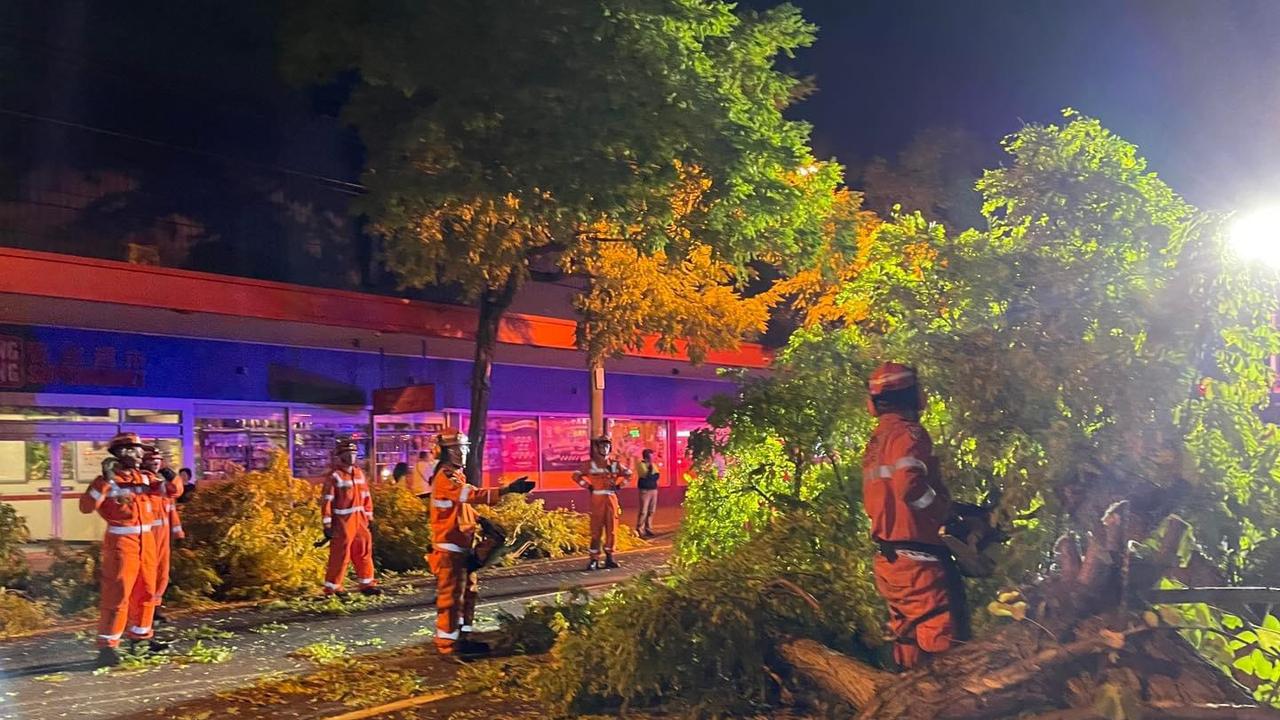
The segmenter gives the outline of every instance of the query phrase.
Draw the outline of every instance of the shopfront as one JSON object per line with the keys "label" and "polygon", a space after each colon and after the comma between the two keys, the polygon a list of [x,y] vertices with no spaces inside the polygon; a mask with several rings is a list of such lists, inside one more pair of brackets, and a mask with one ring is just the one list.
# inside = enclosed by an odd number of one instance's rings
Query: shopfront
{"label": "shopfront", "polygon": [[[469,362],[457,359],[385,355],[380,353],[41,326],[0,326],[0,501],[15,505],[36,539],[95,540],[102,534],[99,518],[78,513],[78,499],[99,472],[108,440],[119,431],[131,431],[160,448],[172,468],[190,467],[200,482],[222,481],[235,468],[266,470],[275,456],[284,454],[297,478],[318,479],[327,472],[337,438],[352,438],[360,446],[359,460],[374,477],[388,477],[397,462],[412,463],[445,425],[467,427]],[[590,434],[587,416],[588,373],[574,368],[495,365],[484,464],[485,483],[496,484],[529,475],[552,506],[574,502],[581,493],[570,476],[587,458]],[[700,426],[701,401],[727,386],[715,381],[614,374],[606,390],[607,426],[621,460],[631,466],[650,448],[663,471],[662,487],[678,489],[688,468],[684,445],[690,429]],[[401,378],[412,402],[387,406],[378,402],[390,378]]]}

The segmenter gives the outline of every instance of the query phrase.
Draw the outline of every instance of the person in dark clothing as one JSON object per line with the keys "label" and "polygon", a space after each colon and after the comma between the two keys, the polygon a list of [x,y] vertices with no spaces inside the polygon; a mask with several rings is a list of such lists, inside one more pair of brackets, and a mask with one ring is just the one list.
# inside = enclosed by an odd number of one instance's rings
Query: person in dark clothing
{"label": "person in dark clothing", "polygon": [[642,538],[651,538],[655,536],[652,527],[652,518],[657,506],[659,471],[653,460],[653,450],[645,449],[642,454],[642,460],[637,464],[635,472],[639,494],[639,506],[636,530]]}
{"label": "person in dark clothing", "polygon": [[194,496],[196,489],[196,480],[194,479],[193,472],[190,468],[184,467],[179,470],[178,474],[183,485],[183,493],[175,500],[180,504],[184,504],[190,501]]}

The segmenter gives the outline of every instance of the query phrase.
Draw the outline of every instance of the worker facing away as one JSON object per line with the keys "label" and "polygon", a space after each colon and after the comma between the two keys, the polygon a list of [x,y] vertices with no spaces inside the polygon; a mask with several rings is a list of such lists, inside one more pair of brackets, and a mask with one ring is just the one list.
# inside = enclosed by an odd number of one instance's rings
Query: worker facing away
{"label": "worker facing away", "polygon": [[631,471],[610,457],[612,447],[610,438],[606,435],[601,435],[591,440],[590,458],[581,469],[574,472],[573,479],[578,485],[591,492],[590,509],[590,530],[591,540],[587,570],[592,571],[600,568],[601,541],[603,536],[604,568],[617,568],[618,564],[613,557],[619,515],[621,511],[617,493],[631,476]]}
{"label": "worker facing away", "polygon": [[930,655],[948,650],[954,642],[967,640],[968,632],[963,583],[960,572],[939,534],[952,514],[951,494],[942,482],[930,437],[918,421],[926,403],[914,368],[891,362],[878,366],[868,381],[870,411],[879,419],[867,447],[863,462],[863,502],[871,521],[872,535],[879,549],[873,565],[877,589],[890,608],[889,628],[895,639],[894,658],[903,669],[915,668]]}
{"label": "worker facing away", "polygon": [[153,620],[158,623],[166,621],[159,611],[170,580],[171,540],[181,540],[184,536],[176,503],[183,493],[184,485],[175,472],[165,465],[162,455],[155,446],[144,446],[142,470],[155,490],[151,497],[157,517],[153,527],[156,549],[156,578],[152,601],[154,607]]}
{"label": "worker facing away", "polygon": [[487,533],[477,531],[482,522],[472,506],[496,504],[501,496],[511,493],[528,493],[535,485],[525,477],[500,488],[478,488],[467,483],[464,472],[469,446],[466,436],[454,429],[445,429],[437,438],[438,462],[431,476],[430,493],[430,520],[432,535],[432,550],[428,558],[430,568],[437,580],[435,647],[443,655],[473,655],[488,652],[488,645],[470,639],[478,593],[477,571],[501,542],[492,530]]}
{"label": "worker facing away", "polygon": [[119,433],[108,444],[108,458],[103,461],[102,474],[94,480],[79,501],[80,512],[87,514],[96,512],[107,522],[100,554],[100,594],[97,642],[99,649],[97,667],[111,667],[121,663],[118,649],[122,636],[134,643],[153,638],[152,622],[156,584],[157,552],[154,528],[159,519],[155,495],[158,489],[141,467],[145,448],[135,433]]}
{"label": "worker facing away", "polygon": [[329,541],[330,552],[324,580],[324,595],[344,595],[343,586],[348,564],[354,567],[361,594],[378,595],[383,594],[376,582],[370,526],[373,514],[372,496],[363,470],[357,465],[358,445],[351,439],[338,440],[335,450],[335,462],[322,487],[322,517],[324,537]]}

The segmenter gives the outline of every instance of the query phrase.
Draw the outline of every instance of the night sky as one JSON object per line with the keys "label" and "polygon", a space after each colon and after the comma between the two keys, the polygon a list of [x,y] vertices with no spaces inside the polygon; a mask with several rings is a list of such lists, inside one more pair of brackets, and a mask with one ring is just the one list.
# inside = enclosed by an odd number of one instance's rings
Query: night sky
{"label": "night sky", "polygon": [[818,43],[796,60],[798,70],[815,75],[820,92],[795,110],[795,115],[812,121],[818,156],[834,156],[855,169],[873,154],[891,157],[919,131],[935,125],[967,129],[991,145],[1026,121],[1055,121],[1061,108],[1070,106],[1093,117],[1140,146],[1153,168],[1190,200],[1204,207],[1227,209],[1268,201],[1280,203],[1280,0],[797,0],[807,18],[821,26]]}
{"label": "night sky", "polygon": [[[1280,0],[795,0],[808,18],[820,26],[818,43],[790,64],[793,70],[816,78],[819,92],[792,112],[812,122],[819,157],[836,157],[850,168],[849,181],[856,187],[861,167],[874,155],[893,158],[917,132],[931,127],[966,129],[994,152],[999,139],[1026,121],[1053,121],[1066,105],[1093,116],[1140,146],[1155,168],[1189,199],[1204,207],[1231,210],[1280,197]],[[276,77],[273,3],[244,0],[138,0],[125,6],[103,0],[23,0],[12,5],[26,11],[0,13],[0,72],[33,79],[31,98],[0,91],[3,106],[268,165],[349,181],[358,176],[359,152],[318,103],[286,88]],[[760,7],[777,0],[743,0]]]}

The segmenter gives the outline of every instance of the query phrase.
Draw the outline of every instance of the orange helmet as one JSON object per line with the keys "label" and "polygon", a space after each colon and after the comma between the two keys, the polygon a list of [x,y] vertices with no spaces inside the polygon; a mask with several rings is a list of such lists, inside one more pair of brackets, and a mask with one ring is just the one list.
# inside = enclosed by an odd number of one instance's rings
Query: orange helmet
{"label": "orange helmet", "polygon": [[141,447],[145,447],[137,433],[129,432],[121,432],[114,436],[110,441],[108,447],[108,452],[113,453],[120,448],[132,446]]}
{"label": "orange helmet", "polygon": [[873,371],[867,383],[869,394],[874,397],[890,391],[903,390],[918,385],[917,373],[913,367],[894,362],[884,362]]}
{"label": "orange helmet", "polygon": [[454,428],[445,428],[436,436],[436,445],[441,448],[450,447],[456,447],[469,445],[469,438],[458,430]]}
{"label": "orange helmet", "polygon": [[896,392],[914,390],[914,403],[917,410],[922,410],[925,406],[925,397],[918,383],[918,377],[914,367],[894,362],[885,362],[874,370],[867,382],[868,392],[867,406],[874,417],[881,413],[877,406],[877,399],[883,395]]}
{"label": "orange helmet", "polygon": [[348,452],[359,453],[359,444],[350,438],[343,438],[338,440],[335,445],[335,454],[342,454]]}

